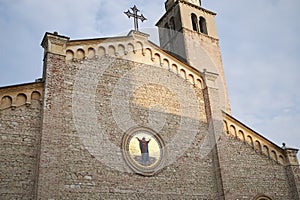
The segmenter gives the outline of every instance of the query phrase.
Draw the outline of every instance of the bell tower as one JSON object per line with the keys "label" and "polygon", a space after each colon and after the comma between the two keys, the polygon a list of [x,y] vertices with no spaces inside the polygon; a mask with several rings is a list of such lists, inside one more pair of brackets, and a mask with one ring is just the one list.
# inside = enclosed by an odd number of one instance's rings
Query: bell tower
{"label": "bell tower", "polygon": [[165,3],[166,12],[157,23],[159,30],[160,47],[184,62],[190,65],[202,73],[204,70],[218,74],[217,83],[217,87],[219,91],[220,97],[221,108],[228,113],[231,113],[223,66],[220,52],[218,35],[216,28],[215,19],[216,13],[213,12],[202,7],[201,0],[167,0]]}

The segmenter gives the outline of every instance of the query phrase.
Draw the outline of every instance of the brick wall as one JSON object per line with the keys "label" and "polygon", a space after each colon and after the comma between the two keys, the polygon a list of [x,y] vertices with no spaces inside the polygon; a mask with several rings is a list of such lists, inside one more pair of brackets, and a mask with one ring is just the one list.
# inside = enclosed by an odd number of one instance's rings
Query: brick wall
{"label": "brick wall", "polygon": [[[83,118],[74,120],[74,91],[79,89],[76,81],[89,81],[96,79],[97,86],[82,91],[81,95],[88,97],[91,92],[95,92],[95,100],[87,98],[85,103],[77,105],[77,109],[81,110],[81,114],[96,115],[98,124],[111,143],[119,148],[122,143],[124,132],[113,116],[112,101],[115,85],[130,72],[135,69],[150,69],[154,71],[153,67],[124,60],[115,59],[112,65],[108,58],[96,58],[75,62],[71,62],[66,66],[60,66],[60,73],[64,80],[63,86],[60,80],[50,80],[54,85],[58,85],[61,89],[51,90],[51,95],[59,98],[57,103],[54,98],[46,105],[46,109],[59,107],[64,111],[46,112],[47,126],[44,125],[41,155],[41,172],[39,182],[39,197],[64,199],[87,198],[105,198],[110,197],[116,199],[139,199],[143,197],[150,199],[157,198],[167,199],[171,197],[176,199],[189,198],[199,198],[214,199],[216,195],[215,177],[211,154],[201,155],[201,146],[207,133],[207,126],[203,102],[203,96],[201,90],[197,89],[189,83],[172,72],[164,69],[158,69],[156,71],[164,74],[172,85],[183,84],[195,91],[197,98],[198,108],[200,113],[196,136],[186,152],[176,159],[177,161],[163,169],[155,176],[147,177],[120,170],[113,166],[107,165],[96,152],[91,152],[90,148],[82,141],[83,137],[77,127],[79,123],[82,129],[93,131],[90,122]],[[160,134],[166,144],[173,139],[180,124],[181,118],[189,116],[181,116],[175,111],[179,109],[178,97],[164,86],[157,84],[149,84],[141,87],[133,93],[129,103],[132,120],[139,126],[151,127],[151,123],[148,121],[150,104],[163,106],[166,120]],[[76,77],[81,69],[90,70],[94,68],[100,71],[110,62],[110,67],[106,68],[100,77],[88,76]],[[126,81],[125,88],[137,83],[134,75]],[[91,104],[94,100],[96,114],[86,110],[86,104]],[[52,67],[57,60],[51,56],[46,63]],[[159,74],[147,73],[149,80],[153,79]],[[47,77],[54,77],[50,69]],[[116,101],[123,102],[121,94]],[[57,174],[53,179],[47,175]],[[104,145],[100,139],[99,148]],[[111,153],[108,147],[104,152]],[[48,164],[54,162],[55,166]],[[46,97],[50,93],[46,91]],[[51,120],[55,115],[55,121]],[[60,133],[55,132],[58,128]],[[189,98],[188,92],[185,96]],[[55,183],[51,184],[55,179]]]}
{"label": "brick wall", "polygon": [[40,139],[41,105],[39,100],[32,100],[30,105],[25,105],[18,107],[13,110],[9,108],[0,111],[0,199],[34,199],[36,181],[37,173],[36,169],[37,163],[37,155],[39,139]]}
{"label": "brick wall", "polygon": [[277,162],[270,159],[266,156],[256,151],[248,143],[244,143],[237,139],[223,135],[220,140],[218,146],[221,153],[220,159],[224,189],[225,196],[229,199],[251,199],[260,194],[264,194],[274,199],[294,199],[292,193],[295,188],[289,187],[289,184],[285,166],[282,165]]}
{"label": "brick wall", "polygon": [[[41,104],[39,100],[33,98],[30,103],[16,107],[3,109],[0,113],[1,164],[0,169],[1,186],[0,191],[1,199],[35,199],[36,180],[38,175],[38,199],[86,199],[90,198],[105,199],[142,199],[251,199],[260,194],[265,194],[274,199],[293,199],[297,195],[288,180],[286,167],[272,160],[254,150],[251,146],[235,138],[228,137],[223,133],[212,139],[219,141],[216,149],[209,145],[202,148],[209,133],[207,120],[213,120],[218,110],[217,90],[207,88],[203,91],[168,70],[134,62],[106,57],[75,61],[65,63],[64,56],[49,53],[46,60],[45,83],[44,111],[41,113]],[[147,177],[132,173],[120,156],[123,169],[107,164],[96,151],[92,151],[83,140],[91,135],[82,136],[81,130],[85,129],[94,132],[90,122],[83,118],[75,119],[74,106],[83,114],[96,116],[97,126],[102,129],[112,146],[121,147],[124,131],[115,118],[113,106],[113,98],[123,106],[126,91],[132,91],[129,103],[130,118],[139,126],[150,127],[154,125],[149,121],[151,106],[156,105],[162,106],[159,111],[155,111],[153,115],[165,113],[166,117],[162,128],[159,133],[166,144],[173,139],[182,119],[190,116],[180,115],[180,98],[169,88],[178,87],[182,85],[195,91],[199,112],[199,122],[196,135],[185,153],[179,156],[175,162],[165,167],[159,172],[153,176]],[[155,83],[143,84],[134,91],[133,86],[139,82],[136,76],[145,75],[136,73],[132,76],[125,76],[129,73],[140,69],[153,71],[145,74],[149,80],[154,80],[156,76],[166,77],[170,83],[165,85]],[[92,80],[97,84],[93,87],[85,86],[91,90],[80,90],[84,101],[76,104],[74,95],[78,89],[78,81],[88,83]],[[113,157],[115,152],[100,140],[98,148],[105,147],[104,152]],[[99,74],[79,76],[82,69],[103,71]],[[116,88],[122,78],[125,82],[119,95],[114,97]],[[293,167],[296,184],[299,188],[299,168]],[[86,106],[92,103],[95,113],[90,113]],[[187,99],[191,98],[189,92],[181,91]],[[93,99],[87,98],[91,92],[95,94]],[[40,162],[36,169],[38,155],[40,155]],[[39,146],[41,134],[41,123],[43,128],[41,142]],[[219,128],[215,127],[215,131],[220,132]],[[205,115],[215,115],[210,118]],[[207,103],[206,109],[203,102]]]}
{"label": "brick wall", "polygon": [[63,139],[62,136],[64,133],[64,128],[66,125],[64,121],[64,92],[63,88],[64,84],[65,57],[57,54],[47,53],[45,59],[45,63],[46,67],[44,73],[45,86],[43,104],[42,132],[39,168],[38,187],[37,192],[37,198],[53,198],[58,199],[59,184],[62,179],[61,170],[61,164],[63,161],[61,155]]}

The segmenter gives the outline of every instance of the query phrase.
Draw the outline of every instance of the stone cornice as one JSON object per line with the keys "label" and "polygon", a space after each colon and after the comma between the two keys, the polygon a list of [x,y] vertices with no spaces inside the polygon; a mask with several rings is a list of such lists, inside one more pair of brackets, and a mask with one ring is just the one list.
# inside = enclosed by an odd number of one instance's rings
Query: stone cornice
{"label": "stone cornice", "polygon": [[69,40],[67,44],[67,46],[70,46],[84,44],[91,44],[100,43],[105,41],[114,40],[119,40],[117,39],[121,40],[129,38],[129,36],[118,36],[114,37],[110,37],[96,38],[83,39]]}
{"label": "stone cornice", "polygon": [[216,13],[207,9],[206,9],[202,7],[200,7],[191,3],[181,0],[178,0],[174,3],[178,3],[176,2],[181,3],[182,3],[198,9],[210,14],[215,15],[216,15]]}
{"label": "stone cornice", "polygon": [[23,83],[13,85],[3,86],[0,87],[0,94],[1,92],[2,91],[6,89],[9,89],[18,88],[30,86],[38,86],[44,83],[41,81],[35,81],[37,82]]}
{"label": "stone cornice", "polygon": [[211,14],[215,16],[216,14],[216,13],[206,9],[202,7],[197,6],[187,2],[181,0],[177,0],[172,7],[169,8],[165,13],[159,20],[155,25],[155,26],[159,26],[158,25],[162,20],[163,18],[169,14],[178,3],[182,3],[195,8],[199,10],[201,10],[207,13]]}

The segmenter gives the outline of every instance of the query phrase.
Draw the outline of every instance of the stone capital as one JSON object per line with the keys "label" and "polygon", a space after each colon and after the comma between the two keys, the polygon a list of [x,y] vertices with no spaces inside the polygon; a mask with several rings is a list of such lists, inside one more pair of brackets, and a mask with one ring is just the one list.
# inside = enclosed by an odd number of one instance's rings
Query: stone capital
{"label": "stone capital", "polygon": [[287,159],[288,163],[291,165],[299,165],[299,163],[297,158],[297,154],[299,150],[298,149],[290,148],[286,148],[284,149]]}
{"label": "stone capital", "polygon": [[66,45],[69,40],[69,37],[58,35],[58,33],[56,32],[52,33],[46,32],[42,41],[41,45],[44,49],[44,55],[50,52],[51,53],[62,55],[64,55],[66,54],[65,49],[66,51]]}
{"label": "stone capital", "polygon": [[205,82],[205,86],[209,88],[219,89],[218,88],[217,83],[217,79],[219,75],[216,73],[210,72],[205,69],[204,69],[202,74],[204,78]]}

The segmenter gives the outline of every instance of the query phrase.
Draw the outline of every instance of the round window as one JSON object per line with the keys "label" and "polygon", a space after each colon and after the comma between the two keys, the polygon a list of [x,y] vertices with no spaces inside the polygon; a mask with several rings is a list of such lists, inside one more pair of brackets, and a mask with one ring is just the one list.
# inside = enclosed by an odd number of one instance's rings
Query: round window
{"label": "round window", "polygon": [[124,158],[127,163],[134,172],[139,174],[149,176],[154,174],[159,171],[162,167],[163,162],[163,158],[165,157],[163,149],[164,145],[163,141],[157,133],[152,130],[147,128],[140,127],[133,129],[129,130],[124,136],[122,145]]}

